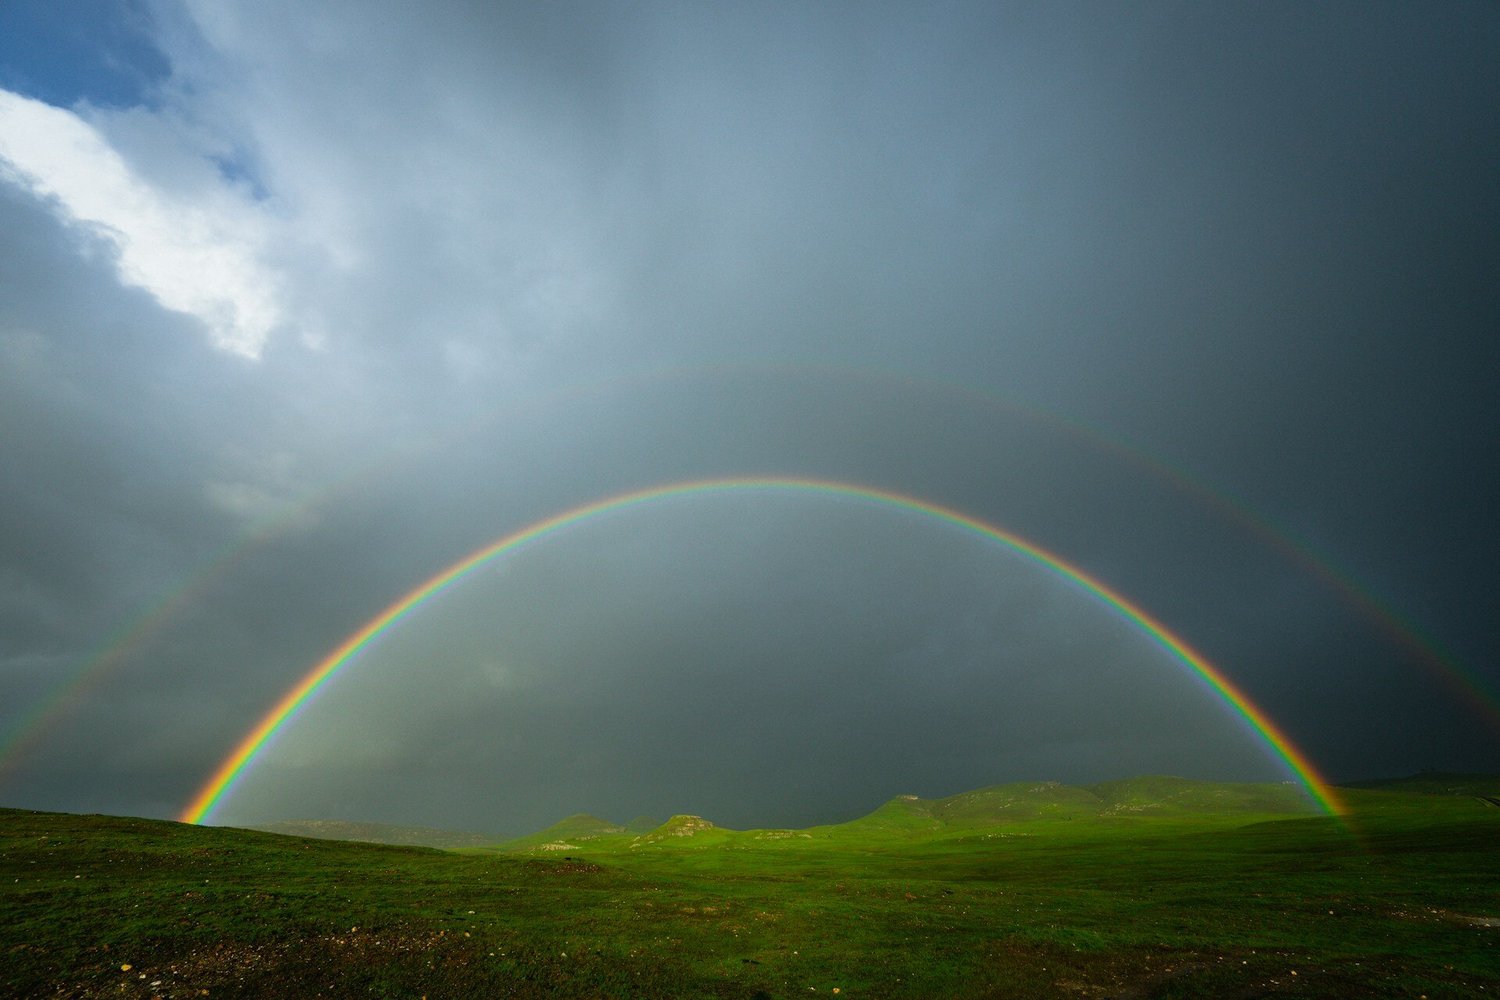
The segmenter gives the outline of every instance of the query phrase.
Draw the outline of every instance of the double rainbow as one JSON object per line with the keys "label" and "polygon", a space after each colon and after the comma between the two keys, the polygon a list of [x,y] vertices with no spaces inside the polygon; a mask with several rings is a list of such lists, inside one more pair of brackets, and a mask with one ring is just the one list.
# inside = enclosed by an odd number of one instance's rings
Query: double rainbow
{"label": "double rainbow", "polygon": [[492,560],[589,518],[671,497],[751,491],[796,492],[857,500],[923,514],[1000,544],[1082,588],[1124,617],[1210,686],[1221,699],[1254,730],[1325,812],[1339,816],[1344,810],[1336,794],[1301,751],[1224,674],[1158,620],[1102,582],[1054,554],[1010,532],[948,507],[878,488],[818,479],[766,477],[740,477],[680,482],[648,488],[595,501],[530,524],[491,543],[448,566],[391,604],[341,643],[278,700],[223,761],[179,815],[183,822],[200,823],[207,820],[249,771],[257,756],[335,674],[352,661],[360,651],[427,601]]}

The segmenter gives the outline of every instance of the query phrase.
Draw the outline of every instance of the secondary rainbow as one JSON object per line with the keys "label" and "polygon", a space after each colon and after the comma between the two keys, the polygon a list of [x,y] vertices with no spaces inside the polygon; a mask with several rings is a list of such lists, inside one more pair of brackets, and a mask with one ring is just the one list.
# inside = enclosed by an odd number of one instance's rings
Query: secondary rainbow
{"label": "secondary rainbow", "polygon": [[455,562],[394,602],[331,651],[274,705],[232,750],[179,815],[183,822],[200,823],[207,820],[248,771],[258,755],[326,683],[379,636],[429,600],[495,558],[592,517],[672,497],[746,491],[798,492],[854,499],[927,515],[998,543],[1082,588],[1131,622],[1207,684],[1279,757],[1324,811],[1340,816],[1345,810],[1333,789],[1305,756],[1265,714],[1216,667],[1154,617],[1099,580],[1052,553],[1008,531],[948,507],[881,488],[818,479],[769,477],[737,477],[679,482],[642,489],[575,507],[512,532]]}
{"label": "secondary rainbow", "polygon": [[[649,369],[569,386],[525,399],[521,409],[586,396],[605,388],[638,387],[696,377],[742,374],[838,378],[878,385],[889,382],[964,397],[970,403],[1024,419],[1150,475],[1266,543],[1293,564],[1307,572],[1426,667],[1496,733],[1500,735],[1500,697],[1435,641],[1336,564],[1241,500],[1125,440],[1017,397],[930,376],[870,368],[837,368],[807,364],[773,365],[747,363]],[[20,712],[0,735],[0,788],[63,714],[121,664],[140,654],[140,647],[258,546],[279,537],[333,497],[385,473],[401,459],[402,451],[392,451],[308,493],[279,515],[262,521],[209,559],[186,580],[175,582],[99,644],[29,709]],[[416,450],[423,451],[460,438],[498,418],[499,406],[479,420],[445,432]]]}

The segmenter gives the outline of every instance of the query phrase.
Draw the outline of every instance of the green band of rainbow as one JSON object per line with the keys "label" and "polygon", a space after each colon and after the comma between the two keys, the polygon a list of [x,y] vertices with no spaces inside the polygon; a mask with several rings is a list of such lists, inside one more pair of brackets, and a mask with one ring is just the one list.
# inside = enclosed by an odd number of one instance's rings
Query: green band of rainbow
{"label": "green band of rainbow", "polygon": [[1009,532],[944,506],[882,489],[832,481],[799,478],[751,477],[688,481],[657,486],[599,500],[546,518],[505,536],[450,565],[390,605],[334,649],[279,700],[213,773],[180,816],[183,822],[199,823],[208,818],[244,775],[263,748],[329,679],[371,642],[425,602],[486,563],[521,546],[589,518],[636,505],[675,496],[758,490],[791,491],[858,499],[927,515],[997,542],[1074,583],[1112,607],[1200,677],[1267,743],[1325,812],[1339,816],[1344,810],[1333,789],[1272,721],[1207,660],[1155,618],[1100,581],[1057,556]]}

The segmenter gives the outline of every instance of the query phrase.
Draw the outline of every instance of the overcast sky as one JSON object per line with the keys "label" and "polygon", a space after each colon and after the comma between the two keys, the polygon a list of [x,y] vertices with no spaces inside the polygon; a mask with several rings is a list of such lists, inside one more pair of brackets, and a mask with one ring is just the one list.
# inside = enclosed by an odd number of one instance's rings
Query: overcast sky
{"label": "overcast sky", "polygon": [[[1500,771],[1500,533],[1495,529],[1500,402],[1500,4],[549,4],[135,0],[10,0],[0,18],[0,804],[172,817],[283,691],[387,604],[472,550],[539,519],[628,490],[709,476],[798,475],[899,491],[1011,530],[1111,585],[1196,646],[1336,781],[1437,769]],[[934,518],[826,495],[743,491],[650,503],[573,525],[437,597],[363,653],[282,733],[216,815],[219,822],[344,818],[521,833],[580,810],[618,819],[692,811],[729,826],[800,825],[853,818],[899,792],[935,796],[1011,780],[1096,781],[1142,773],[1278,782],[1292,775],[1230,709],[1144,633],[1054,574]]]}

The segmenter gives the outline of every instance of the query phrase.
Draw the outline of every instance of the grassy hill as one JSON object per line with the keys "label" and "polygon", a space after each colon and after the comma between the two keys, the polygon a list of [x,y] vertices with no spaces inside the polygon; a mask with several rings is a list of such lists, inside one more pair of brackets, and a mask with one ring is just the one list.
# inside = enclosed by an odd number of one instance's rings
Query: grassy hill
{"label": "grassy hill", "polygon": [[1238,814],[1313,814],[1317,810],[1295,786],[1214,782],[1164,776],[1149,776],[1085,786],[1069,786],[1054,782],[1032,782],[993,786],[929,801],[910,795],[899,796],[856,824],[906,825],[912,829],[951,829],[1043,821],[1087,820],[1134,816],[1196,816]]}
{"label": "grassy hill", "polygon": [[[1472,796],[1377,790],[1351,792],[1355,812],[1344,821],[1292,811],[1272,813],[1258,791],[1225,801],[1210,788],[1146,779],[1079,790],[1047,785],[1007,786],[936,800],[898,798],[855,823],[804,831],[728,831],[676,816],[650,834],[603,833],[580,853],[509,854],[357,844],[146,820],[0,810],[0,997],[651,997],[780,998],[812,996],[917,998],[1484,997],[1500,989],[1500,810]],[[1209,813],[1186,807],[1209,792]]]}
{"label": "grassy hill", "polygon": [[[572,815],[541,831],[506,842],[501,846],[506,850],[572,851],[600,838],[626,833],[628,828],[588,814],[581,813]],[[485,845],[468,845],[473,846],[487,846],[494,843],[493,839]]]}

